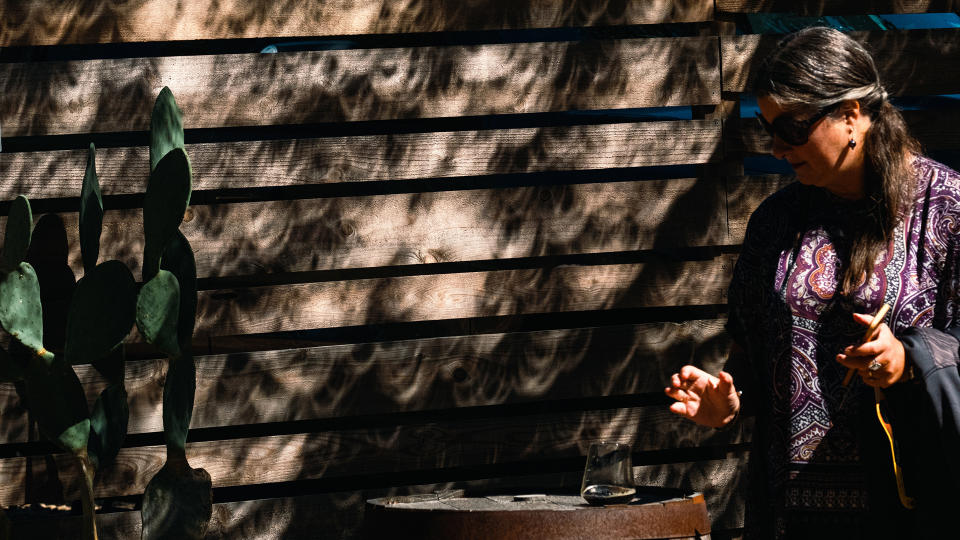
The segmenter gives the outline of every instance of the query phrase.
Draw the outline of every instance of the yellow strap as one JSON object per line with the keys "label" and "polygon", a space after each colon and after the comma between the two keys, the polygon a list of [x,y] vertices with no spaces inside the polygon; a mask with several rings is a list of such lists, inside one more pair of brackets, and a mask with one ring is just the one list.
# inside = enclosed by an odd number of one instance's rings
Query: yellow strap
{"label": "yellow strap", "polygon": [[879,401],[880,401],[879,392],[876,392],[876,400],[875,407],[877,416],[885,432],[889,442],[892,462],[897,485],[898,494],[901,504],[908,509],[912,509],[916,506],[913,498],[907,496],[903,481],[902,470],[897,462],[892,431],[892,427],[884,418],[882,414]]}

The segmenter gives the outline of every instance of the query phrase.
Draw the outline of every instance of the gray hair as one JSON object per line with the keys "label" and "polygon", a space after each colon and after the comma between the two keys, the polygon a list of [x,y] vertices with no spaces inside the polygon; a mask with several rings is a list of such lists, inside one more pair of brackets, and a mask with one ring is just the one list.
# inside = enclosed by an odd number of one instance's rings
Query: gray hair
{"label": "gray hair", "polygon": [[846,101],[858,101],[864,114],[870,117],[871,124],[864,136],[864,189],[873,206],[872,220],[858,224],[847,250],[848,255],[840,290],[842,295],[849,295],[863,279],[873,272],[877,255],[885,249],[897,223],[908,209],[914,195],[915,183],[911,162],[913,156],[920,153],[920,145],[910,135],[900,112],[890,104],[872,57],[860,43],[833,28],[814,27],[801,30],[785,36],[760,66],[755,81],[755,91],[758,97],[768,97],[788,113],[813,113]]}
{"label": "gray hair", "polygon": [[762,63],[756,77],[755,88],[756,95],[769,97],[785,110],[822,109],[846,100],[859,100],[869,109],[874,109],[888,99],[872,57],[861,44],[835,29],[824,27],[813,27],[789,34],[780,41],[774,50]]}

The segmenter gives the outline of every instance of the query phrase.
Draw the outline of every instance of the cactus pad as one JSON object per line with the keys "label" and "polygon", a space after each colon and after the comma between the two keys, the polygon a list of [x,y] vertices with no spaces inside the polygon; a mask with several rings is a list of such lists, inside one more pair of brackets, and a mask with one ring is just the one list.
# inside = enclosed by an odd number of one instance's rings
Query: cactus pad
{"label": "cactus pad", "polygon": [[86,399],[80,381],[71,366],[47,353],[45,357],[35,356],[29,361],[26,378],[28,401],[31,412],[36,417],[41,431],[50,439],[63,449],[77,455],[85,452],[90,429]]}
{"label": "cactus pad", "polygon": [[155,345],[163,352],[169,356],[178,356],[180,352],[177,340],[177,321],[179,309],[179,284],[176,277],[171,272],[164,270],[160,270],[153,279],[144,284],[137,298],[136,313],[136,323],[140,332],[148,342]]}
{"label": "cactus pad", "polygon": [[174,149],[161,159],[151,174],[144,201],[143,219],[145,239],[143,273],[143,281],[150,281],[159,269],[161,255],[167,244],[174,235],[183,219],[186,208],[189,203],[192,184],[190,161],[182,149]]}
{"label": "cactus pad", "polygon": [[36,274],[30,263],[22,262],[14,269],[4,274],[0,274],[0,325],[16,339],[32,351],[39,351],[43,349],[42,342],[43,331],[42,326],[42,310],[40,300],[40,289]]}
{"label": "cactus pad", "polygon": [[134,324],[137,298],[136,282],[129,269],[120,261],[110,260],[95,266],[78,282],[68,311],[64,355],[69,364],[91,363],[107,356],[129,333]]}
{"label": "cactus pad", "polygon": [[184,148],[184,135],[182,121],[182,112],[177,105],[173,95],[168,87],[164,87],[156,99],[151,115],[150,142],[150,171],[154,170],[161,159],[169,152],[175,148]]}
{"label": "cactus pad", "polygon": [[32,213],[28,199],[21,194],[12,203],[8,217],[7,222],[3,247],[2,259],[0,259],[0,272],[12,269],[25,259],[30,244],[32,221]]}
{"label": "cactus pad", "polygon": [[163,420],[165,441],[168,448],[184,449],[194,404],[196,373],[194,360],[190,354],[186,354],[180,357],[170,359],[170,363],[164,386],[163,399]]}
{"label": "cactus pad", "polygon": [[161,260],[161,268],[169,271],[177,277],[180,287],[180,307],[178,321],[178,341],[182,350],[188,347],[191,342],[196,318],[197,298],[197,288],[196,265],[192,249],[189,242],[179,230],[167,245]]}
{"label": "cactus pad", "polygon": [[82,260],[85,274],[91,271],[96,265],[99,255],[99,245],[102,227],[103,213],[103,204],[101,191],[96,171],[95,158],[95,147],[92,142],[89,147],[87,164],[81,190],[79,220],[79,230]]}
{"label": "cactus pad", "polygon": [[96,469],[100,469],[114,460],[122,445],[128,427],[129,411],[126,389],[120,384],[110,384],[101,393],[94,405],[90,419],[90,438],[88,444],[88,454]]}

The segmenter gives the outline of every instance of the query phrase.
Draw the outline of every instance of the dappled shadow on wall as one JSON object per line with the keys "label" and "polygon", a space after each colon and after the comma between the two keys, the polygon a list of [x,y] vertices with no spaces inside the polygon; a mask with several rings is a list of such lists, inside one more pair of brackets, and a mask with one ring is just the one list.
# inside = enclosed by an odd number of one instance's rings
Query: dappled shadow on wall
{"label": "dappled shadow on wall", "polygon": [[551,112],[708,103],[716,101],[717,51],[711,38],[655,38],[617,40],[513,43],[465,46],[361,49],[255,55],[210,55],[0,64],[0,72],[4,72],[2,111],[6,136],[146,130],[155,94],[163,86],[170,86],[183,110],[186,128],[212,128],[328,122],[428,118],[515,113]]}
{"label": "dappled shadow on wall", "polygon": [[712,12],[712,2],[697,0],[630,2],[623,0],[582,0],[560,3],[531,2],[519,4],[508,0],[487,0],[470,2],[407,0],[399,2],[371,1],[308,5],[292,0],[270,2],[265,0],[216,2],[198,2],[195,9],[174,9],[161,2],[116,2],[101,0],[55,6],[20,3],[7,7],[2,27],[0,46],[121,41],[156,41],[168,39],[221,39],[230,38],[453,31],[468,30],[627,25],[706,20]]}

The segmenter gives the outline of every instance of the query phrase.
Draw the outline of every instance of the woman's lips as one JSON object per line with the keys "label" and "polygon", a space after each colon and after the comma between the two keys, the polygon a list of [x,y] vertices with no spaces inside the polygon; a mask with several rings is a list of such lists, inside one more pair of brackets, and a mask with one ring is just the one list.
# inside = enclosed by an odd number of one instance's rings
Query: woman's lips
{"label": "woman's lips", "polygon": [[800,162],[794,163],[788,162],[793,169],[795,170],[799,167],[805,164],[805,162]]}

